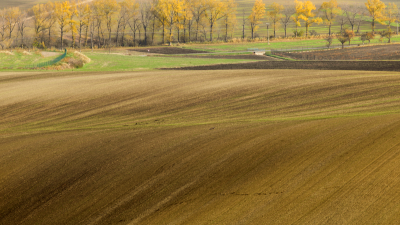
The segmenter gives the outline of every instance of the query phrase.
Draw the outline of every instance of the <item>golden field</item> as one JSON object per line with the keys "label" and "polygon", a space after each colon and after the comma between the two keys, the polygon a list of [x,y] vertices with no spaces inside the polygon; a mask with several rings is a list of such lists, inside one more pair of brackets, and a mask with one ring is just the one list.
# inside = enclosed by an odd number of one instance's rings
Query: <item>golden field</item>
{"label": "golden field", "polygon": [[219,70],[213,71],[174,71],[65,73],[33,72],[0,72],[0,224],[379,224],[399,224],[400,207],[397,203],[400,193],[400,75],[393,72],[295,70]]}

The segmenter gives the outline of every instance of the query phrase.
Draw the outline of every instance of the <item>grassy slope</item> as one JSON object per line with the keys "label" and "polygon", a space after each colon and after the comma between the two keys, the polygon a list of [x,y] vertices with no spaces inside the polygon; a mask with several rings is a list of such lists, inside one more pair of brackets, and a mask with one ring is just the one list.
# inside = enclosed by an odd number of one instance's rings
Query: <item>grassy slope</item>
{"label": "grassy slope", "polygon": [[5,72],[0,74],[0,110],[3,115],[0,119],[0,224],[170,224],[231,224],[237,222],[245,224],[274,224],[375,223],[394,224],[400,221],[398,199],[400,151],[399,73],[346,71],[326,71],[256,70],[252,71],[174,71],[111,73],[18,73]]}
{"label": "grassy slope", "polygon": [[37,54],[33,52],[31,54],[33,55],[26,55],[20,52],[18,52],[14,51],[14,55],[8,55],[4,53],[0,53],[0,59],[1,63],[0,65],[0,69],[5,68],[16,68],[28,66],[34,64],[36,64],[49,61],[57,57],[58,56],[50,57],[43,57],[39,54]]}
{"label": "grassy slope", "polygon": [[225,63],[232,63],[253,61],[255,60],[243,60],[221,59],[188,59],[165,57],[157,57],[135,56],[128,56],[115,54],[91,53],[87,52],[86,54],[92,61],[91,63],[84,66],[80,71],[123,71],[142,70],[146,70],[160,68],[166,68],[187,66],[202,65]]}
{"label": "grassy slope", "polygon": [[[317,47],[326,46],[327,42],[324,39],[298,40],[283,41],[279,39],[275,41],[271,40],[269,45],[265,42],[254,42],[234,43],[212,44],[189,44],[184,47],[201,50],[216,51],[246,51],[251,48],[266,49],[266,50],[271,49],[281,49],[302,48]],[[387,41],[386,37],[382,43],[378,34],[374,40],[371,40],[371,44],[385,44]],[[358,36],[351,41],[351,44],[362,44],[362,43]],[[400,42],[400,36],[393,36],[391,39],[392,42]],[[335,38],[332,43],[332,45],[336,45],[341,46],[341,43]],[[346,41],[345,45],[349,43]],[[365,44],[369,43],[367,41]]]}
{"label": "grassy slope", "polygon": [[[159,68],[164,68],[201,65],[225,63],[233,63],[255,61],[257,60],[245,60],[223,59],[188,59],[165,57],[153,57],[133,56],[129,56],[118,54],[96,53],[84,52],[87,56],[91,58],[91,63],[87,64],[82,68],[78,69],[80,71],[125,71],[148,70]],[[57,56],[43,58],[37,55],[28,56],[18,53],[12,56],[0,53],[0,58],[1,62],[0,67],[0,71],[14,71],[18,68],[51,60]],[[72,55],[68,53],[67,57],[72,57]],[[10,67],[15,69],[7,69]]]}

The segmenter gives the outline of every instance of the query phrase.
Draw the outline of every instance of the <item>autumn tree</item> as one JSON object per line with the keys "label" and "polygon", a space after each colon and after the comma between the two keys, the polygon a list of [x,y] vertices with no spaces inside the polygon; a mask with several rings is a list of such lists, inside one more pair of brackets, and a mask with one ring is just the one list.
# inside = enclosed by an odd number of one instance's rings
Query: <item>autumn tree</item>
{"label": "autumn tree", "polygon": [[292,16],[295,12],[295,11],[294,7],[288,6],[284,6],[284,7],[282,11],[281,22],[283,25],[284,26],[285,38],[287,37],[287,27],[292,17]]}
{"label": "autumn tree", "polygon": [[268,11],[267,12],[267,16],[268,20],[272,22],[273,26],[274,34],[275,39],[276,37],[276,29],[279,24],[281,18],[283,17],[282,12],[284,8],[285,7],[279,4],[274,2],[274,3],[271,4],[269,8],[272,10]]}
{"label": "autumn tree", "polygon": [[329,27],[329,37],[331,34],[331,27],[335,19],[335,18],[340,11],[341,10],[336,0],[331,0],[328,2],[323,2],[319,10],[321,11],[323,15],[323,19],[325,22]]}
{"label": "autumn tree", "polygon": [[254,32],[258,30],[258,25],[261,24],[261,19],[265,18],[266,10],[265,4],[261,1],[263,0],[256,0],[251,13],[249,17],[250,26],[251,30],[252,39],[254,39]]}
{"label": "autumn tree", "polygon": [[[129,22],[132,18],[137,16],[137,11],[139,7],[138,3],[134,0],[124,0],[121,4],[121,15],[123,16],[122,33],[122,38],[121,42],[124,43],[125,32],[126,28],[129,24]],[[118,40],[118,36],[117,37],[117,42]],[[118,31],[117,34],[118,35]]]}
{"label": "autumn tree", "polygon": [[213,29],[217,21],[224,17],[224,13],[227,9],[227,4],[224,2],[217,0],[208,0],[207,2],[206,9],[207,7],[206,14],[207,18],[210,28],[210,41],[213,41]]}
{"label": "autumn tree", "polygon": [[6,9],[2,9],[4,10],[0,10],[0,29],[1,41],[4,41],[6,32],[6,26],[7,28],[6,21]]}
{"label": "autumn tree", "polygon": [[10,40],[12,37],[12,33],[16,26],[18,22],[18,20],[20,16],[21,12],[19,8],[20,7],[11,7],[13,8],[9,8],[6,12],[5,18],[6,22],[6,25],[8,32]]}
{"label": "autumn tree", "polygon": [[34,6],[33,6],[31,10],[30,10],[33,16],[31,17],[33,22],[33,27],[35,34],[35,39],[38,43],[40,34],[44,32],[47,28],[47,22],[48,18],[47,16],[46,5],[44,4],[38,4]]}
{"label": "autumn tree", "polygon": [[382,2],[379,0],[366,0],[368,1],[365,5],[371,17],[372,21],[371,25],[372,31],[373,32],[374,32],[375,24],[375,22],[383,23],[384,16],[383,14],[386,7],[386,5]]}
{"label": "autumn tree", "polygon": [[357,30],[356,33],[359,33],[359,27],[362,21],[363,21],[362,12],[363,11],[361,7],[358,5],[344,5],[342,8],[343,11],[345,16],[346,16],[347,20],[352,28],[352,31],[354,31],[354,26],[358,25],[357,26]]}
{"label": "autumn tree", "polygon": [[346,29],[343,33],[343,37],[345,37],[349,43],[349,46],[352,39],[353,39],[355,35],[353,31],[351,30]]}
{"label": "autumn tree", "polygon": [[302,10],[304,7],[304,3],[299,1],[297,1],[295,0],[295,6],[294,13],[291,17],[292,21],[295,23],[296,29],[294,32],[295,33],[295,37],[297,37],[299,32],[298,31],[298,27],[301,27],[301,20]]}
{"label": "autumn tree", "polygon": [[76,42],[75,38],[75,34],[78,32],[77,27],[79,23],[74,18],[77,13],[77,2],[73,0],[72,2],[71,0],[70,16],[68,20],[68,30],[71,31],[72,43],[72,48],[75,48],[75,42]]}
{"label": "autumn tree", "polygon": [[45,16],[46,16],[46,27],[48,34],[48,43],[47,45],[51,48],[52,39],[51,36],[53,29],[54,25],[57,23],[57,19],[55,13],[55,3],[51,2],[47,2],[45,5],[46,12],[47,12]]}
{"label": "autumn tree", "polygon": [[[310,1],[305,1],[302,5],[302,7],[296,7],[297,13],[299,14],[299,18],[305,22],[306,32],[306,37],[308,37],[308,30],[311,25],[315,23],[319,24],[322,23],[322,19],[319,17],[315,17],[315,15],[312,10],[316,10],[316,8],[314,4]],[[296,5],[300,3],[299,1],[295,0]]]}
{"label": "autumn tree", "polygon": [[179,22],[181,19],[183,11],[183,6],[184,2],[181,0],[158,0],[158,14],[159,14],[163,15],[160,17],[165,17],[166,19],[166,23],[169,28],[169,41],[171,44],[172,38],[172,30],[176,25],[178,29],[178,39],[179,37]]}
{"label": "autumn tree", "polygon": [[[120,8],[116,24],[117,24],[116,31],[116,46],[119,46],[119,37],[121,31],[124,35],[124,32],[126,27],[127,21],[129,14],[129,5],[135,3],[131,0],[125,0],[123,1],[118,3]],[[123,43],[123,40],[122,41]]]}
{"label": "autumn tree", "polygon": [[165,32],[166,28],[168,25],[168,14],[166,6],[166,0],[156,0],[155,3],[152,4],[152,12],[158,20],[162,28],[162,43],[165,43]]}
{"label": "autumn tree", "polygon": [[64,46],[63,39],[64,33],[66,30],[66,26],[67,26],[72,13],[71,9],[71,5],[69,1],[66,1],[62,2],[55,2],[55,15],[57,22],[59,26],[60,32],[61,48],[65,47]]}
{"label": "autumn tree", "polygon": [[76,17],[77,29],[79,37],[78,38],[79,48],[81,51],[81,45],[82,33],[84,28],[89,26],[90,14],[91,9],[90,8],[88,4],[83,0],[79,0],[77,3],[76,8],[76,14],[75,12]]}
{"label": "autumn tree", "polygon": [[139,6],[136,2],[135,4],[131,6],[131,7],[128,11],[129,15],[127,19],[128,26],[129,26],[133,34],[133,44],[136,45],[136,32],[139,30],[140,26],[140,19],[138,14],[137,11],[139,7]]}
{"label": "autumn tree", "polygon": [[337,36],[338,41],[342,44],[342,49],[344,49],[344,44],[348,39],[342,34]]}
{"label": "autumn tree", "polygon": [[237,5],[235,1],[236,0],[229,0],[225,3],[227,4],[226,9],[223,14],[223,17],[222,24],[225,28],[225,41],[229,40],[228,39],[228,30],[231,29],[232,31],[236,24],[236,9]]}
{"label": "autumn tree", "polygon": [[[143,28],[144,32],[144,43],[146,44],[148,43],[147,30],[149,26],[153,16],[152,11],[152,7],[150,3],[146,2],[142,2],[142,3],[140,6],[139,16],[140,16],[141,27]],[[140,30],[139,31],[140,33]]]}
{"label": "autumn tree", "polygon": [[193,0],[190,5],[191,7],[191,13],[193,17],[192,17],[194,21],[196,24],[196,41],[198,41],[199,40],[198,35],[199,31],[199,27],[203,19],[205,19],[205,16],[207,8],[207,0]]}
{"label": "autumn tree", "polygon": [[21,36],[22,47],[24,47],[25,41],[25,35],[26,29],[28,26],[28,15],[26,11],[24,11],[19,15],[17,27],[18,34],[22,35]]}
{"label": "autumn tree", "polygon": [[193,1],[187,0],[185,0],[182,15],[182,23],[184,31],[183,38],[183,42],[186,42],[186,31],[188,31],[189,41],[191,40],[191,27],[193,23],[193,13],[191,9]]}
{"label": "autumn tree", "polygon": [[108,47],[112,46],[111,45],[111,38],[112,28],[115,22],[115,20],[114,16],[118,13],[120,9],[120,5],[118,4],[116,0],[96,0],[94,3],[100,16],[105,22],[108,33]]}
{"label": "autumn tree", "polygon": [[388,24],[388,29],[390,29],[392,23],[396,22],[397,20],[397,16],[399,13],[399,11],[397,5],[394,3],[388,3],[387,7],[385,8],[384,13],[385,20]]}

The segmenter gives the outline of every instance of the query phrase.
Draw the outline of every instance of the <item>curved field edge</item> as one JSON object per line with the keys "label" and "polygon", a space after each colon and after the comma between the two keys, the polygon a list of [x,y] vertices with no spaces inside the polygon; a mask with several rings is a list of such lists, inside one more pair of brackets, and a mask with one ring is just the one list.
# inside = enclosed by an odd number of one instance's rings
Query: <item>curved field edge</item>
{"label": "curved field edge", "polygon": [[201,224],[231,224],[237,222],[246,224],[337,223],[380,223],[393,224],[399,222],[398,189],[399,185],[400,139],[399,91],[400,77],[394,72],[287,70],[237,71],[165,71],[125,73],[54,73],[0,74],[0,87],[4,94],[0,96],[0,110],[4,116],[0,120],[0,223],[9,224]]}
{"label": "curved field edge", "polygon": [[264,70],[269,69],[280,69],[303,70],[348,70],[371,71],[400,71],[400,61],[371,61],[367,60],[363,61],[359,60],[347,60],[326,61],[312,60],[308,61],[294,60],[296,61],[288,60],[283,61],[264,61],[241,63],[237,63],[213,65],[192,66],[177,68],[160,68],[166,70],[229,70],[260,69]]}

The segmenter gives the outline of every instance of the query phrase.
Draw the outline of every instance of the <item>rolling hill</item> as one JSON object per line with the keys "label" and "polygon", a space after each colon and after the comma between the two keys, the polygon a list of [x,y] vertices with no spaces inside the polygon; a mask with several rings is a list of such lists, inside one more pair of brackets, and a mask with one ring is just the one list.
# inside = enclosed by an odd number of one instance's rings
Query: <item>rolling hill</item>
{"label": "rolling hill", "polygon": [[0,74],[0,175],[0,224],[329,224],[355,223],[360,224],[397,224],[400,219],[398,200],[400,183],[400,106],[400,76],[395,72],[293,70],[247,70],[221,71],[176,71],[65,73],[32,72],[26,73],[4,72]]}

